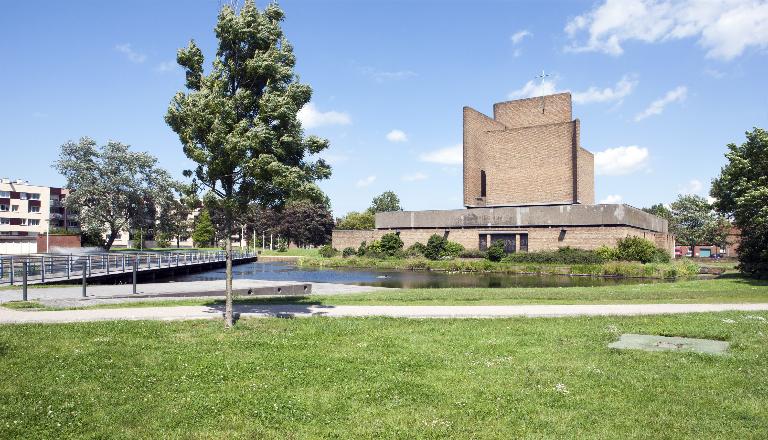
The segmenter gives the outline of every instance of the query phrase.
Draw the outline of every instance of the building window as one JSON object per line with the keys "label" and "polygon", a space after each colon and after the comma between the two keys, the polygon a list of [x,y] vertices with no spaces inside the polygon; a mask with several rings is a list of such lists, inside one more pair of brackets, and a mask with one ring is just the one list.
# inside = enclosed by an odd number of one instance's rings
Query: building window
{"label": "building window", "polygon": [[39,226],[40,224],[40,220],[38,219],[30,219],[28,220],[29,226]]}
{"label": "building window", "polygon": [[26,192],[20,192],[19,194],[19,198],[22,200],[27,200],[28,196]]}
{"label": "building window", "polygon": [[0,225],[9,225],[10,223],[10,219],[8,218],[0,217]]}
{"label": "building window", "polygon": [[20,225],[23,226],[27,226],[28,222],[26,218],[21,218],[20,221]]}
{"label": "building window", "polygon": [[71,227],[79,227],[79,223],[76,221],[70,221],[72,220],[68,221],[68,226]]}
{"label": "building window", "polygon": [[38,206],[30,206],[29,208],[29,212],[32,213],[39,213],[40,211],[40,207]]}
{"label": "building window", "polygon": [[487,191],[486,174],[484,170],[481,170],[480,179],[480,197],[485,198],[486,196]]}
{"label": "building window", "polygon": [[9,205],[1,204],[0,205],[0,212],[5,212],[9,211]]}
{"label": "building window", "polygon": [[519,251],[527,252],[528,250],[528,234],[521,234],[519,235],[520,247]]}
{"label": "building window", "polygon": [[27,193],[28,199],[31,200],[39,200],[40,198],[40,193]]}
{"label": "building window", "polygon": [[487,241],[487,235],[485,234],[480,234],[479,237],[479,245],[478,247],[480,251],[486,251],[488,246]]}
{"label": "building window", "polygon": [[10,192],[8,191],[0,191],[0,198],[10,198]]}
{"label": "building window", "polygon": [[19,208],[18,210],[18,205],[11,205],[11,212],[18,212]]}

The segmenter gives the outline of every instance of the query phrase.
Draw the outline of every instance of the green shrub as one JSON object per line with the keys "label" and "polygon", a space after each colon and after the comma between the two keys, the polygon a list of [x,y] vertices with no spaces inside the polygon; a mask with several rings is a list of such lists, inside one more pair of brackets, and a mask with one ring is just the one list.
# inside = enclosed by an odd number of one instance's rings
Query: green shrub
{"label": "green shrub", "polygon": [[346,247],[348,248],[344,248],[342,252],[342,256],[345,258],[351,257],[356,255],[356,249],[352,247]]}
{"label": "green shrub", "polygon": [[463,245],[459,243],[450,241],[446,241],[444,248],[443,256],[454,258],[458,257],[465,249]]}
{"label": "green shrub", "polygon": [[497,262],[502,260],[505,256],[504,246],[504,242],[501,240],[495,240],[488,249],[487,254],[487,260]]}
{"label": "green shrub", "polygon": [[593,252],[596,254],[604,261],[613,261],[618,259],[618,254],[617,249],[612,247],[606,246],[602,246],[597,249]]}
{"label": "green shrub", "polygon": [[363,241],[358,248],[356,255],[361,257],[366,255],[365,254],[367,249],[367,245],[366,241]]}
{"label": "green shrub", "polygon": [[277,252],[287,252],[287,246],[285,242],[284,241],[280,241],[278,244]]}
{"label": "green shrub", "polygon": [[388,256],[394,256],[402,249],[404,245],[402,240],[398,234],[394,233],[387,233],[382,236],[379,243],[380,249],[382,253]]}
{"label": "green shrub", "polygon": [[669,263],[671,260],[671,256],[669,252],[661,248],[656,247],[653,262],[665,263]]}
{"label": "green shrub", "polygon": [[424,256],[426,250],[426,246],[419,242],[417,242],[412,245],[408,247],[405,251],[406,256],[411,257],[420,257]]}
{"label": "green shrub", "polygon": [[425,257],[431,260],[438,260],[444,255],[447,239],[441,235],[433,234],[428,240],[424,254]]}
{"label": "green shrub", "polygon": [[487,253],[486,252],[474,249],[470,249],[468,250],[466,249],[461,252],[457,255],[461,258],[486,258]]}
{"label": "green shrub", "polygon": [[660,262],[668,262],[670,258],[668,252],[662,249],[657,248],[653,242],[644,238],[635,236],[630,236],[617,240],[617,253],[618,259],[625,261],[639,261],[643,263]]}
{"label": "green shrub", "polygon": [[554,264],[599,264],[605,261],[596,251],[591,251],[567,247],[563,247],[555,251],[522,252],[507,255],[504,259],[505,262],[520,263],[537,263],[541,264],[545,263]]}
{"label": "green shrub", "polygon": [[334,256],[339,252],[330,245],[326,244],[326,245],[321,246],[318,251],[318,252],[321,257],[328,258],[334,257]]}

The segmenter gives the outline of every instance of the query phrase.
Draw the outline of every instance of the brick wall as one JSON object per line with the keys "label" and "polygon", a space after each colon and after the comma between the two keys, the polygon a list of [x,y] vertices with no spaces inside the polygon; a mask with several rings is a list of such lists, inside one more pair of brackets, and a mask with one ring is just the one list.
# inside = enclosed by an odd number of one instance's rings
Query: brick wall
{"label": "brick wall", "polygon": [[493,119],[501,123],[508,128],[516,128],[550,124],[570,122],[572,119],[572,114],[571,97],[570,93],[563,93],[553,95],[496,103],[493,108],[494,115]]}
{"label": "brick wall", "polygon": [[[464,108],[464,205],[469,206],[519,205],[540,204],[594,203],[594,160],[592,154],[579,147],[579,120],[571,121],[571,98],[568,93],[543,97],[494,104],[494,120],[470,108]],[[481,193],[481,170],[486,171],[487,197],[479,200]],[[579,193],[576,201],[574,191]]]}
{"label": "brick wall", "polygon": [[[592,250],[604,245],[614,247],[618,239],[630,236],[639,236],[654,241],[657,245],[669,251],[670,255],[674,257],[674,237],[670,234],[652,232],[630,227],[617,226],[611,227],[594,226],[596,227],[535,228],[511,229],[507,228],[467,229],[448,229],[448,239],[462,244],[466,249],[478,249],[480,234],[495,231],[499,232],[528,233],[528,251],[554,250],[568,246],[576,248]],[[363,240],[369,243],[394,230],[333,230],[332,245],[335,249],[342,250],[347,247],[357,248]],[[405,229],[400,231],[400,236],[406,248],[416,242],[426,243],[430,236],[434,234],[444,235],[446,229]],[[560,230],[566,230],[563,235]]]}
{"label": "brick wall", "polygon": [[578,202],[582,204],[595,204],[594,177],[594,157],[592,153],[580,147],[578,149],[578,157],[577,161],[578,167],[577,183],[578,189]]}
{"label": "brick wall", "polygon": [[[57,248],[81,248],[81,239],[80,235],[51,235],[48,243],[52,252]],[[42,253],[49,252],[46,248],[46,236],[43,234],[37,236],[37,252]]]}

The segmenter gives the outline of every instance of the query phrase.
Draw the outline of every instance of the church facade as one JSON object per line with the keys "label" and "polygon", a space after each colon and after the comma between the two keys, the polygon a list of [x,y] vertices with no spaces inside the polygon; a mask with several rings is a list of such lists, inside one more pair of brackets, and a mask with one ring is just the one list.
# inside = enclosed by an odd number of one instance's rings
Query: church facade
{"label": "church facade", "polygon": [[377,213],[374,230],[333,230],[333,248],[358,247],[362,241],[370,242],[391,231],[399,234],[406,247],[417,242],[425,243],[430,236],[437,233],[470,249],[486,249],[492,242],[503,240],[507,252],[551,250],[567,246],[584,249],[594,249],[604,245],[615,246],[617,240],[630,235],[643,237],[674,254],[674,237],[668,233],[667,221],[626,204],[594,204],[594,156],[580,145],[580,120],[572,118],[572,102],[569,92],[546,96],[498,103],[493,106],[493,118],[466,106],[463,112],[463,199],[466,209],[431,211],[406,211]]}

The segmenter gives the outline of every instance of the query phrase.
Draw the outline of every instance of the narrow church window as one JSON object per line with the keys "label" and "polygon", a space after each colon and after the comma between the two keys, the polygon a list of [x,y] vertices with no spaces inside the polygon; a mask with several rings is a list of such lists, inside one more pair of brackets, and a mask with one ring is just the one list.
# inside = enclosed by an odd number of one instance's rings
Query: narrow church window
{"label": "narrow church window", "polygon": [[486,197],[486,174],[484,170],[481,170],[480,181],[480,197]]}

